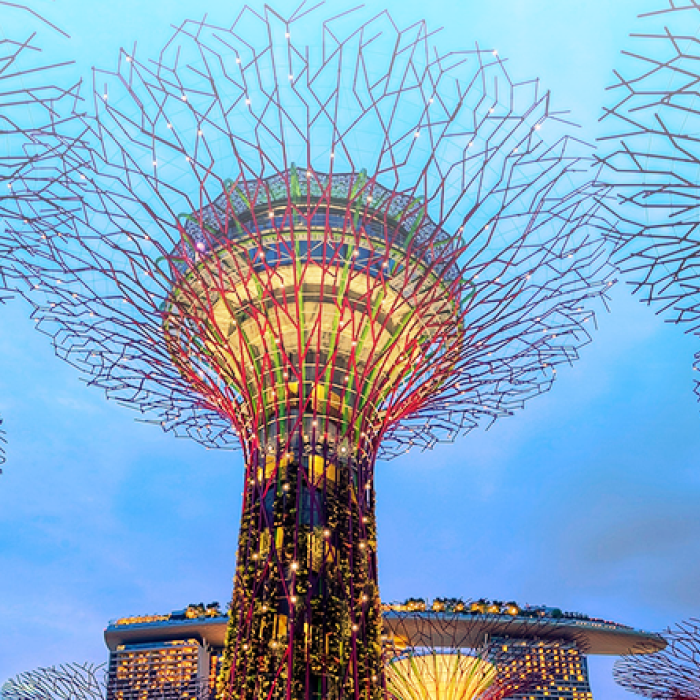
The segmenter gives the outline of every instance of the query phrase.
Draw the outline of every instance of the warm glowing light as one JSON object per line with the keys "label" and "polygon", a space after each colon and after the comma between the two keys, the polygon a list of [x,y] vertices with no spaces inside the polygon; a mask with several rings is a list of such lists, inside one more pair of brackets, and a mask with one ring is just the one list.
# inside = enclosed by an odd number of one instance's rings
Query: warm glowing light
{"label": "warm glowing light", "polygon": [[387,688],[397,700],[475,700],[483,696],[496,679],[498,670],[494,665],[482,659],[458,653],[452,654],[429,653],[423,656],[411,655],[392,662],[387,666]]}

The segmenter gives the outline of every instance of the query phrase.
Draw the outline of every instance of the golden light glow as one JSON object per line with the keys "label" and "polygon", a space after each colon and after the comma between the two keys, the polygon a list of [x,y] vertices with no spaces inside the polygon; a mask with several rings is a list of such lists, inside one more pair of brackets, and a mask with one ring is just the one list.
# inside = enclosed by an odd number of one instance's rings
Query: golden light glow
{"label": "golden light glow", "polygon": [[480,697],[494,682],[498,672],[496,666],[480,658],[457,653],[452,654],[429,653],[421,656],[413,655],[391,662],[387,667],[387,686],[391,694],[398,700],[473,700]]}
{"label": "golden light glow", "polygon": [[196,639],[183,639],[162,642],[157,645],[141,645],[127,650],[121,645],[111,657],[112,668],[108,696],[123,700],[144,700],[155,693],[164,700],[183,700],[195,691],[198,677],[201,646]]}
{"label": "golden light glow", "polygon": [[[312,335],[315,339],[314,346],[323,355],[328,356],[335,351],[346,360],[346,366],[361,368],[371,365],[380,366],[391,384],[401,377],[414,359],[406,350],[427,332],[422,316],[411,316],[413,307],[396,289],[363,273],[346,274],[341,268],[326,269],[309,261],[305,270],[303,283],[298,283],[295,266],[278,267],[272,272],[261,271],[259,278],[274,277],[275,288],[272,280],[249,279],[235,284],[212,305],[215,336],[224,339],[225,343],[213,342],[208,346],[234,384],[241,386],[249,379],[249,372],[244,370],[252,363],[257,365],[280,347],[294,352],[300,345],[299,332],[303,333],[300,346],[305,347]],[[345,392],[347,402],[358,387],[335,380],[336,392],[319,385],[311,399],[321,408],[328,402],[331,413],[341,410],[341,400],[338,390]],[[269,322],[264,330],[255,315],[240,316],[241,311],[253,307],[263,311]],[[265,399],[275,401],[274,392],[282,387],[268,387]],[[276,401],[285,401],[287,391],[280,391]],[[286,390],[295,394],[291,381]],[[400,337],[393,336],[401,325]],[[348,303],[355,298],[358,304]]]}
{"label": "golden light glow", "polygon": [[[382,246],[376,240],[359,238],[353,256],[333,266],[304,256],[276,262],[275,266],[251,268],[247,245],[261,245],[253,239],[243,240],[231,249],[222,248],[204,258],[172,294],[171,318],[163,325],[170,342],[189,344],[190,332],[179,322],[178,306],[186,316],[199,318],[205,327],[200,348],[212,370],[227,384],[235,387],[261,402],[253,409],[241,405],[241,409],[284,416],[298,408],[323,416],[347,417],[359,411],[368,416],[381,416],[382,400],[408,376],[428,351],[443,346],[445,327],[453,328],[455,305],[438,277],[427,271],[381,275],[353,264],[355,254],[380,255]],[[340,231],[309,232],[312,241],[324,241],[329,235],[352,240]],[[392,261],[405,260],[405,250],[384,250]],[[302,382],[288,370],[292,361],[301,372]],[[378,388],[370,397],[366,387]],[[422,269],[421,262],[414,261],[417,270]]]}

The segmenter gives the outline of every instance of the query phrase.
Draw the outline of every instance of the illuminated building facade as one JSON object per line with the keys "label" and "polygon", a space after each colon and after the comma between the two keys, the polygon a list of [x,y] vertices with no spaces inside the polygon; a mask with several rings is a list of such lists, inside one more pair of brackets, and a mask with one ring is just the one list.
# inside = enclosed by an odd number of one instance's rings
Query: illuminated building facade
{"label": "illuminated building facade", "polygon": [[[415,673],[422,676],[418,682],[423,689],[450,685],[462,698],[465,688],[477,688],[519,700],[592,700],[586,657],[590,654],[619,655],[663,650],[665,643],[660,636],[615,623],[544,607],[521,607],[514,603],[500,604],[489,602],[466,603],[452,599],[436,599],[430,606],[422,599],[412,599],[401,605],[383,605],[382,636],[390,689],[411,691]],[[149,700],[156,697],[171,700],[207,700],[214,697],[225,645],[228,616],[215,607],[192,606],[170,614],[126,617],[112,622],[104,633],[110,656],[107,700]],[[499,612],[483,612],[484,607],[492,609]]]}
{"label": "illuminated building facade", "polygon": [[[157,615],[122,618],[110,624],[105,633],[105,638],[110,651],[106,700],[208,700],[214,698],[223,649],[223,632],[227,619],[214,605],[209,607],[189,606],[186,610],[174,612],[168,615]],[[125,629],[132,634],[121,635]]]}
{"label": "illuminated building facade", "polygon": [[[567,700],[593,700],[589,682],[586,657],[575,641],[541,639],[493,638],[493,646],[505,655],[512,653],[514,659],[521,663],[524,659],[525,666],[541,677],[535,684],[522,692],[517,692],[510,696],[514,700],[544,700],[548,699]],[[507,665],[507,655],[500,663]]]}
{"label": "illuminated building facade", "polygon": [[162,698],[166,700],[195,700],[211,697],[209,678],[216,673],[216,656],[206,644],[195,638],[189,638],[120,645],[110,654],[109,679],[107,694],[108,700],[147,700],[151,698]]}

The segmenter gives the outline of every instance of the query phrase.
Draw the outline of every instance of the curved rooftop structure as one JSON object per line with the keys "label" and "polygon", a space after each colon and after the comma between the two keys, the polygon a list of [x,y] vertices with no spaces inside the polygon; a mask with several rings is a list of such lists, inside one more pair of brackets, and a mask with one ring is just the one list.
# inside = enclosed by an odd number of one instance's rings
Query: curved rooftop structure
{"label": "curved rooftop structure", "polygon": [[[462,611],[457,612],[413,611],[388,609],[383,613],[384,633],[387,643],[419,647],[429,639],[431,646],[470,648],[481,644],[485,636],[575,642],[583,653],[591,655],[624,655],[632,653],[652,653],[665,649],[666,643],[661,635],[608,621],[538,614],[534,617],[503,612],[498,613]],[[189,609],[169,614],[124,618],[112,622],[105,630],[106,645],[113,651],[122,644],[188,637],[198,638],[214,647],[223,646],[228,616],[210,609],[196,617]],[[550,607],[535,610],[554,610]]]}
{"label": "curved rooftop structure", "polygon": [[[268,264],[274,264],[283,253],[277,240],[279,231],[284,230],[300,238],[309,232],[318,231],[326,238],[330,230],[339,238],[372,239],[381,246],[397,249],[419,257],[425,265],[435,267],[442,277],[454,280],[459,273],[455,260],[462,241],[431,220],[423,197],[386,188],[365,172],[323,173],[304,168],[299,171],[293,163],[290,170],[250,180],[225,180],[223,193],[210,204],[195,212],[180,215],[184,236],[173,253],[174,266],[183,271],[189,269],[182,256],[194,262],[219,249],[224,241],[252,241],[271,250],[265,252]],[[260,265],[260,260],[254,255],[251,262]],[[327,263],[332,257],[320,258]],[[388,272],[377,268],[374,273]]]}
{"label": "curved rooftop structure", "polygon": [[666,645],[665,640],[657,634],[610,622],[564,618],[558,619],[547,618],[535,619],[514,617],[508,614],[464,614],[425,612],[391,612],[384,612],[384,631],[387,636],[411,646],[420,647],[423,639],[430,638],[432,646],[471,648],[481,643],[486,636],[565,641],[575,642],[582,652],[591,655],[626,655],[632,653],[650,653],[662,650]]}

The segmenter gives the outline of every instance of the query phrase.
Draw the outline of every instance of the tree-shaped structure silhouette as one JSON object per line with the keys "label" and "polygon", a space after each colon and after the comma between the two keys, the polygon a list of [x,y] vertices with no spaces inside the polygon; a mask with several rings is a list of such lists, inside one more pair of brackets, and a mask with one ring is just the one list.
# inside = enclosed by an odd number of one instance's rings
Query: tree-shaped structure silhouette
{"label": "tree-shaped structure silhouette", "polygon": [[[385,626],[388,630],[387,687],[390,696],[395,700],[430,700],[437,698],[448,700],[499,700],[510,697],[524,698],[544,690],[556,692],[557,686],[548,679],[551,673],[537,653],[536,641],[557,645],[561,634],[551,621],[539,620],[525,621],[504,615],[482,614],[471,616],[455,613],[433,613],[393,612],[386,615]],[[576,641],[578,649],[585,652],[585,642],[582,638]]]}
{"label": "tree-shaped structure silhouette", "polygon": [[[46,206],[41,185],[47,182],[46,174],[35,160],[43,157],[33,141],[33,132],[41,132],[54,122],[56,116],[54,104],[68,99],[73,91],[57,84],[61,77],[59,71],[66,63],[47,60],[40,47],[40,37],[47,35],[53,37],[66,36],[61,30],[27,6],[11,2],[0,1],[1,28],[0,45],[0,186],[0,232],[10,221],[17,231],[21,231],[23,215],[18,212],[17,203],[22,200],[24,210],[32,209],[36,212]],[[5,273],[7,253],[0,240],[0,304],[11,295]],[[0,430],[0,464],[4,463],[4,433]]]}
{"label": "tree-shaped structure silhouette", "polygon": [[596,205],[578,144],[571,142],[537,82],[513,84],[496,52],[480,50],[440,55],[422,22],[401,30],[385,12],[360,25],[346,15],[319,23],[303,4],[291,17],[245,8],[231,26],[185,21],[155,60],[141,60],[135,49],[122,52],[116,72],[96,72],[92,109],[66,128],[47,130],[43,148],[58,158],[63,173],[48,185],[66,216],[37,226],[31,246],[13,244],[41,328],[53,336],[59,353],[115,398],[210,446],[242,445],[246,466],[241,534],[222,680],[223,696],[239,698],[374,698],[383,693],[373,480],[375,458],[450,439],[480,423],[505,415],[550,386],[558,363],[571,362],[588,338],[592,303],[609,286],[604,251],[591,224]]}
{"label": "tree-shaped structure silhouette", "polygon": [[[5,682],[0,689],[0,696],[5,700],[109,700],[118,697],[128,700],[181,700],[184,694],[181,684],[170,682],[167,671],[158,673],[147,688],[128,688],[124,690],[112,690],[107,683],[107,673],[104,666],[87,663],[68,663],[21,673]],[[186,690],[192,700],[210,700],[211,695],[207,677],[188,683]],[[115,682],[119,682],[118,676],[115,672]]]}
{"label": "tree-shaped structure silhouette", "polygon": [[104,667],[91,664],[68,663],[56,666],[41,668],[21,673],[5,682],[0,689],[3,700],[104,700],[105,690]]}
{"label": "tree-shaped structure silhouette", "polygon": [[616,662],[613,673],[616,681],[627,690],[655,700],[700,700],[700,620],[691,618],[668,629],[663,635],[669,644],[663,651],[651,654],[637,654],[628,656]]}
{"label": "tree-shaped structure silhouette", "polygon": [[700,171],[700,6],[695,0],[669,0],[669,6],[641,16],[640,32],[632,35],[631,48],[624,52],[624,69],[615,72],[616,80],[611,87],[611,106],[603,114],[602,159],[606,165],[601,178],[613,186],[612,210],[619,220],[610,233],[616,248],[616,259],[622,270],[629,273],[634,288],[646,303],[653,304],[670,320],[683,324],[690,333],[700,333],[700,197],[698,186]]}

